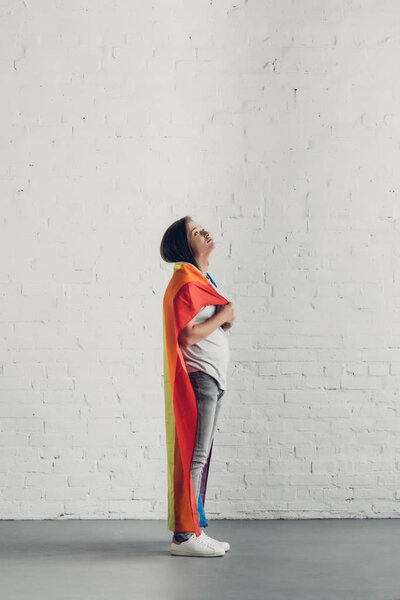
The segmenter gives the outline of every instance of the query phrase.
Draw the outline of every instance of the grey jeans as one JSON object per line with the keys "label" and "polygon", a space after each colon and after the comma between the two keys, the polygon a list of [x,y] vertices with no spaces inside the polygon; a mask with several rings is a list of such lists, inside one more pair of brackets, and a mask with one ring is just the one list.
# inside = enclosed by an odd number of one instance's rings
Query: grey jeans
{"label": "grey jeans", "polygon": [[[193,482],[195,498],[197,499],[200,492],[202,473],[208,457],[214,437],[221,405],[221,399],[225,392],[219,387],[215,378],[201,371],[188,372],[196,398],[198,413],[198,420],[196,440],[191,465],[191,471]],[[192,532],[178,532],[174,531],[174,536],[177,541],[186,541],[192,534]]]}

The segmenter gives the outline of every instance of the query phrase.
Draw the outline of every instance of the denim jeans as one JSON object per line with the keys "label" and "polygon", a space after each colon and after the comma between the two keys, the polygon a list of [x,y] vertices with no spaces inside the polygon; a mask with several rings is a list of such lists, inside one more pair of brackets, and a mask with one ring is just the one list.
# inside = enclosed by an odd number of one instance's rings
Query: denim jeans
{"label": "denim jeans", "polygon": [[[196,440],[191,465],[191,469],[195,498],[197,499],[199,495],[203,470],[209,454],[214,437],[221,405],[221,399],[225,392],[218,385],[217,381],[211,376],[201,371],[188,372],[195,395],[198,411],[198,420]],[[191,536],[193,532],[176,532],[175,530],[174,535],[177,541],[185,541]]]}

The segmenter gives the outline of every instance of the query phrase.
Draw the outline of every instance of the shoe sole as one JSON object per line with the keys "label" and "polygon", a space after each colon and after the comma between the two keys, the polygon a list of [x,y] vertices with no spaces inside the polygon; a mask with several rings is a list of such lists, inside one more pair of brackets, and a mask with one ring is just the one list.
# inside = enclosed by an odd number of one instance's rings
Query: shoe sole
{"label": "shoe sole", "polygon": [[202,557],[217,557],[224,556],[225,554],[225,550],[224,552],[220,552],[216,551],[215,553],[210,553],[204,554],[196,552],[190,551],[178,551],[174,549],[170,549],[170,554],[174,556],[181,556]]}

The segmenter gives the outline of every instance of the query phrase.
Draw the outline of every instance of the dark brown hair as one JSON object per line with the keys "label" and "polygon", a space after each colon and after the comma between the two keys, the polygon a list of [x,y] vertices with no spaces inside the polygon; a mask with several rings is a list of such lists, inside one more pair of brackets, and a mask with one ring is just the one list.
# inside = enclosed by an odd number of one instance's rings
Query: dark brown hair
{"label": "dark brown hair", "polygon": [[162,238],[160,246],[160,253],[163,260],[170,263],[174,263],[183,261],[191,263],[198,268],[191,248],[188,240],[187,231],[187,223],[193,219],[189,216],[185,216],[170,225],[165,232]]}

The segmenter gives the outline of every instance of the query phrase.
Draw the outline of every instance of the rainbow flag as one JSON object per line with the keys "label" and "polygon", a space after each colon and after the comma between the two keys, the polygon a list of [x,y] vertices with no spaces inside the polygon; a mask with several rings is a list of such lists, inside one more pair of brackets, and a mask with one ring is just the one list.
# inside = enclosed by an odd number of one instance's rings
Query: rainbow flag
{"label": "rainbow flag", "polygon": [[165,416],[168,482],[168,529],[172,531],[194,531],[197,537],[201,534],[200,527],[208,527],[204,509],[209,465],[212,452],[212,445],[202,476],[199,497],[195,499],[191,471],[191,463],[196,439],[198,415],[196,397],[186,367],[178,339],[180,332],[205,305],[223,305],[230,302],[219,293],[205,275],[189,262],[179,262],[174,264],[173,274],[164,294],[163,305],[163,341]]}

